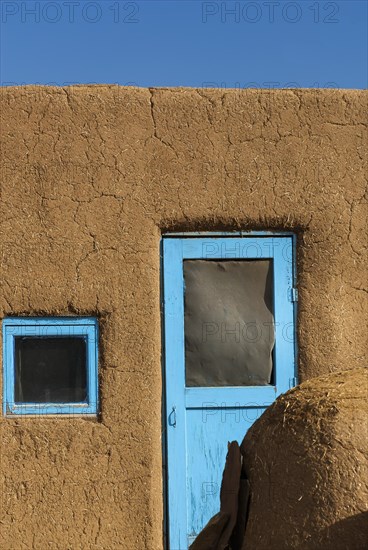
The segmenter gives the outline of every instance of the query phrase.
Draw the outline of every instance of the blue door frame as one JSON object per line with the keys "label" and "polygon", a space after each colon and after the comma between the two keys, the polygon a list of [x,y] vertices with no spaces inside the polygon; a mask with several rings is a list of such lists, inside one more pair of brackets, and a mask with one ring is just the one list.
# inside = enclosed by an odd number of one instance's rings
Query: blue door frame
{"label": "blue door frame", "polygon": [[[219,508],[219,490],[227,449],[227,441],[236,440],[241,441],[250,426],[276,398],[296,384],[295,299],[295,235],[288,233],[266,233],[169,235],[163,238],[164,366],[165,395],[164,422],[166,437],[167,540],[169,550],[186,550],[198,533]],[[273,353],[274,373],[274,384],[266,386],[226,387],[185,387],[184,309],[184,287],[183,262],[187,259],[273,259],[274,291],[275,344]]]}

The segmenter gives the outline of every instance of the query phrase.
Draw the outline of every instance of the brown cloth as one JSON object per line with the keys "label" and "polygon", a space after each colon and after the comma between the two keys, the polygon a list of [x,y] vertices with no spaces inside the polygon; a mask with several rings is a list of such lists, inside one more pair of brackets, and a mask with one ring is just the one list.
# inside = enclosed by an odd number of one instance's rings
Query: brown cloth
{"label": "brown cloth", "polygon": [[[228,451],[222,481],[220,495],[220,512],[212,518],[197,537],[190,547],[190,550],[224,550],[228,548],[232,550],[238,550],[243,540],[245,529],[245,521],[246,515],[245,504],[248,500],[249,489],[247,484],[247,480],[241,479],[242,460],[238,442],[234,441],[228,444]],[[240,502],[242,503],[239,509]],[[237,529],[234,529],[237,524]]]}

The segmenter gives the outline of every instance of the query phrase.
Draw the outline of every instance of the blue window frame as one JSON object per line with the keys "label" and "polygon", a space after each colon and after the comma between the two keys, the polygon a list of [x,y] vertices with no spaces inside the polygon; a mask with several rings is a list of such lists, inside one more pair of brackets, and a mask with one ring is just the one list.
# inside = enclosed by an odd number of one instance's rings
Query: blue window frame
{"label": "blue window frame", "polygon": [[[164,424],[166,432],[167,510],[168,544],[170,548],[185,550],[212,516],[218,512],[219,494],[228,441],[236,440],[240,443],[249,427],[279,395],[297,384],[295,324],[297,299],[295,265],[296,237],[291,233],[260,232],[232,234],[211,233],[173,234],[164,236],[162,245],[163,265],[164,341],[164,367],[166,412]],[[186,264],[205,261],[212,262],[256,260],[269,261],[272,265],[272,283],[274,326],[273,374],[269,384],[261,385],[212,385],[188,383],[186,375],[189,356],[186,352],[186,320],[188,284],[194,279],[186,278]],[[197,278],[206,293],[208,286],[203,277]],[[216,336],[221,335],[218,329]]]}
{"label": "blue window frame", "polygon": [[96,415],[98,410],[98,324],[96,318],[31,318],[20,317],[3,319],[3,415]]}

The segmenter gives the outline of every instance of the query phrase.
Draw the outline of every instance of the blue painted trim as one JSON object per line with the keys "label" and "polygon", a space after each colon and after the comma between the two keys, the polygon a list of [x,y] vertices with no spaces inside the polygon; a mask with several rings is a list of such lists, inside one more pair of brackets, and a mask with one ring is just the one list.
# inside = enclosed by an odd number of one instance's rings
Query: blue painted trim
{"label": "blue painted trim", "polygon": [[[3,319],[2,325],[3,329],[3,414],[11,416],[16,415],[58,415],[62,414],[73,415],[96,415],[98,411],[98,324],[97,319],[91,317],[79,318],[68,317],[52,318],[19,317]],[[67,336],[84,337],[87,343],[87,385],[88,401],[81,403],[14,403],[14,349],[16,336],[38,337],[43,336]]]}
{"label": "blue painted trim", "polygon": [[[168,546],[168,507],[167,484],[167,430],[166,423],[167,413],[165,393],[166,383],[165,360],[165,332],[164,328],[165,324],[165,320],[163,303],[164,287],[162,273],[160,279],[160,308],[161,330],[161,343],[162,341],[161,360],[162,386],[163,396],[161,405],[162,419],[164,419],[162,427],[162,436],[161,440],[162,448],[162,472],[163,494],[163,547],[165,550]],[[163,241],[161,238],[159,247],[160,259],[160,266],[163,266]]]}
{"label": "blue painted trim", "polygon": [[203,238],[208,237],[216,237],[220,236],[225,238],[238,236],[241,237],[247,237],[252,236],[265,237],[288,236],[295,236],[295,233],[288,231],[272,231],[268,230],[260,231],[254,231],[252,230],[248,231],[242,230],[244,231],[224,232],[177,232],[169,233],[169,232],[162,234],[162,239],[169,238],[174,238],[181,237],[179,238],[199,237]]}
{"label": "blue painted trim", "polygon": [[[185,400],[186,408],[236,408],[263,407],[267,406],[275,400],[276,394],[276,387],[271,386],[255,386],[233,387],[195,387],[185,389]],[[243,399],[246,391],[246,401]]]}
{"label": "blue painted trim", "polygon": [[279,253],[286,254],[288,249],[291,245],[291,240],[286,237],[265,238],[255,237],[242,238],[237,237],[231,238],[216,238],[211,237],[207,238],[188,238],[182,240],[183,254],[183,259],[229,259],[233,260],[240,259],[274,259],[277,257],[276,252],[280,248]]}
{"label": "blue painted trim", "polygon": [[[297,332],[298,303],[298,301],[293,301],[293,310],[294,332],[294,379],[292,387],[298,385],[299,381],[298,372],[298,360],[299,354]],[[298,295],[297,280],[297,234],[292,234],[293,258],[292,265],[293,273],[293,285]]]}
{"label": "blue painted trim", "polygon": [[[186,467],[186,443],[185,408],[185,398],[184,394],[185,384],[184,355],[184,282],[182,264],[183,253],[181,240],[174,242],[169,240],[163,242],[163,265],[165,324],[165,356],[166,376],[167,442],[168,456],[167,487],[169,514],[169,530],[168,534],[169,548],[178,550],[187,548],[187,522],[186,507],[183,501],[187,492],[185,475]],[[175,426],[171,421],[172,411],[175,411],[176,419]]]}
{"label": "blue painted trim", "polygon": [[[295,252],[296,236],[290,232],[250,232],[232,233],[189,233],[165,234],[162,239],[163,247],[164,338],[165,346],[166,402],[167,408],[165,426],[167,431],[168,505],[169,547],[175,549],[186,549],[188,544],[187,506],[183,500],[187,498],[186,476],[186,424],[185,411],[189,409],[249,408],[256,409],[271,404],[277,396],[288,390],[296,374],[295,304],[289,300],[291,290],[295,285]],[[184,292],[183,259],[259,259],[268,257],[274,261],[274,308],[276,340],[274,354],[275,386],[247,387],[185,388],[184,339]],[[172,422],[172,414],[175,414],[175,422]],[[243,403],[245,393],[247,402]]]}
{"label": "blue painted trim", "polygon": [[293,246],[292,239],[288,238],[285,241],[286,246],[275,249],[274,262],[274,307],[275,329],[275,345],[274,349],[275,371],[275,383],[277,390],[277,395],[284,393],[290,389],[290,378],[295,375],[295,368],[294,345],[295,341],[294,322],[294,304],[289,299],[294,283],[293,278]]}

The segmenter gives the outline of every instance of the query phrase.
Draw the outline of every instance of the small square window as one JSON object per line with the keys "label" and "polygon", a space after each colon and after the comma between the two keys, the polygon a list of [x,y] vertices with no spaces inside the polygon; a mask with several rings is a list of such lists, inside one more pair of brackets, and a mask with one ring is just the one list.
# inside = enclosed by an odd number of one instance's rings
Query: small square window
{"label": "small square window", "polygon": [[65,414],[97,414],[97,400],[98,328],[96,319],[86,318],[8,318],[3,321],[3,347],[4,397],[3,410],[6,415]]}

